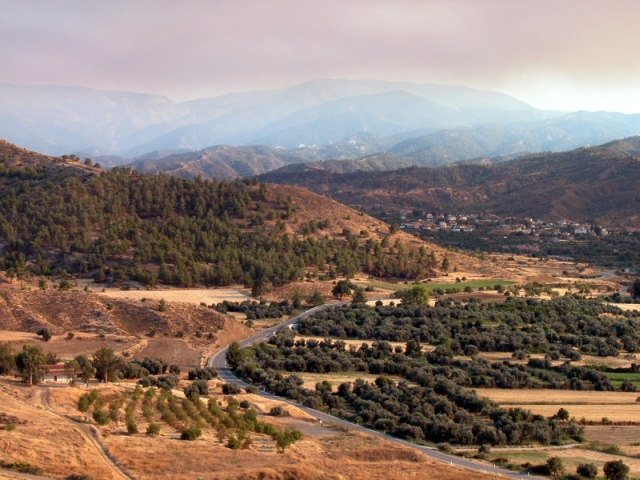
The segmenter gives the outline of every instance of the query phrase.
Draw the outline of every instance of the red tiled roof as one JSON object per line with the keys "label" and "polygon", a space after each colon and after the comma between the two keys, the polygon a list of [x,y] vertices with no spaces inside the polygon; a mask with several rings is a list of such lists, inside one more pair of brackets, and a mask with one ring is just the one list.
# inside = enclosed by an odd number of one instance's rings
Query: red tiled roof
{"label": "red tiled roof", "polygon": [[49,365],[47,374],[52,375],[63,375],[65,372],[65,365],[63,364],[57,364],[53,365]]}

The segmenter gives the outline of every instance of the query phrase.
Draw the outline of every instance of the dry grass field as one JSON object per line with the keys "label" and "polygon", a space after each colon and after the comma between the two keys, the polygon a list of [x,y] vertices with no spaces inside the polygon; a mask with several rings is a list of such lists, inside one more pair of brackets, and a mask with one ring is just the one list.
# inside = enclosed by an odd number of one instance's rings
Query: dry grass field
{"label": "dry grass field", "polygon": [[614,460],[622,460],[626,465],[630,467],[630,475],[637,478],[640,474],[640,459],[618,455],[614,455],[592,450],[580,448],[571,448],[571,449],[547,451],[528,452],[501,452],[492,454],[489,459],[502,458],[506,459],[511,463],[521,465],[525,463],[536,465],[544,464],[549,457],[558,457],[562,459],[565,473],[575,473],[578,465],[586,463],[594,463],[599,469],[599,478],[603,476],[602,470],[604,463]]}
{"label": "dry grass field", "polygon": [[515,390],[493,389],[476,389],[478,395],[489,398],[497,402],[504,408],[519,407],[548,417],[554,415],[561,408],[567,409],[571,416],[579,420],[584,419],[588,421],[601,422],[604,417],[614,422],[640,422],[640,403],[637,403],[638,393],[630,392],[610,392],[559,390]]}
{"label": "dry grass field", "polygon": [[639,394],[632,392],[612,392],[590,391],[560,390],[535,389],[531,390],[521,390],[480,388],[475,390],[479,396],[489,398],[501,404],[508,405],[523,405],[528,404],[551,405],[637,405],[640,412],[640,403],[636,403]]}
{"label": "dry grass field", "polygon": [[[85,425],[71,421],[65,415],[76,418],[91,417],[78,411],[76,402],[85,389],[66,387],[27,387],[3,378],[0,382],[0,401],[3,407],[0,417],[0,424],[13,423],[18,426],[12,431],[0,430],[0,460],[7,462],[24,462],[43,468],[46,476],[61,479],[73,474],[88,473],[95,478],[110,479],[120,478],[117,468],[123,468],[135,479],[165,478],[171,480],[202,479],[323,480],[382,480],[387,478],[452,480],[464,477],[468,480],[486,480],[497,477],[467,471],[434,461],[415,451],[371,436],[319,426],[313,419],[293,406],[284,406],[289,416],[275,418],[259,414],[261,420],[283,427],[298,428],[304,432],[304,437],[281,454],[276,453],[273,440],[263,435],[251,434],[254,441],[249,450],[232,450],[224,447],[210,427],[199,440],[188,442],[178,440],[179,433],[162,423],[159,437],[149,437],[143,433],[128,435],[123,421],[103,427]],[[279,402],[247,394],[237,395],[238,400],[247,399],[258,412],[266,412]],[[121,396],[124,387],[101,385],[96,387],[107,403]],[[214,380],[211,384],[212,396],[224,403],[226,398],[220,394],[220,383]],[[137,412],[135,418],[141,433],[146,427],[146,420]],[[99,443],[91,442],[88,432],[97,427]],[[116,463],[111,465],[103,456],[105,450]],[[301,427],[301,422],[309,424],[307,428]],[[11,472],[6,472],[5,478],[11,478]]]}
{"label": "dry grass field", "polygon": [[[613,422],[640,422],[640,404],[629,405],[593,404],[586,405],[564,404],[551,405],[527,404],[518,404],[517,406],[526,410],[530,410],[534,413],[543,415],[549,417],[557,413],[560,407],[567,409],[572,417],[579,421],[584,418],[587,421],[600,422],[604,417]],[[502,407],[508,408],[516,405],[501,404]]]}
{"label": "dry grass field", "polygon": [[159,301],[164,298],[168,302],[178,302],[199,305],[204,302],[207,305],[216,304],[225,300],[241,302],[250,298],[250,290],[242,288],[232,288],[210,289],[199,288],[189,289],[174,289],[132,290],[108,289],[104,291],[96,291],[97,294],[108,298],[127,299],[137,301],[144,299],[155,301]]}
{"label": "dry grass field", "polygon": [[17,426],[13,431],[6,431],[0,427],[0,460],[7,463],[18,462],[28,463],[43,468],[47,477],[62,478],[72,474],[91,474],[94,478],[107,479],[121,479],[103,459],[92,443],[78,429],[72,422],[63,417],[53,414],[43,407],[40,397],[41,389],[15,386],[10,382],[0,381],[0,424],[3,428],[8,422]]}
{"label": "dry grass field", "polygon": [[203,354],[203,351],[192,348],[186,341],[180,339],[162,338],[156,338],[148,340],[145,348],[135,354],[132,359],[138,359],[142,360],[146,357],[155,358],[162,358],[170,364],[176,364],[185,367],[191,367],[200,366]]}
{"label": "dry grass field", "polygon": [[[373,382],[381,375],[359,372],[351,372],[337,373],[319,374],[313,373],[299,372],[295,374],[304,380],[304,388],[314,389],[316,384],[320,382],[327,381],[331,383],[333,391],[337,391],[339,384],[346,382],[353,382],[359,378],[369,382]],[[290,375],[290,372],[281,372],[285,375]]]}
{"label": "dry grass field", "polygon": [[633,425],[623,426],[594,425],[592,426],[585,426],[585,439],[590,442],[599,442],[605,444],[614,444],[624,448],[623,449],[626,453],[628,448],[634,448],[639,449],[638,445],[631,445],[640,443],[640,426]]}

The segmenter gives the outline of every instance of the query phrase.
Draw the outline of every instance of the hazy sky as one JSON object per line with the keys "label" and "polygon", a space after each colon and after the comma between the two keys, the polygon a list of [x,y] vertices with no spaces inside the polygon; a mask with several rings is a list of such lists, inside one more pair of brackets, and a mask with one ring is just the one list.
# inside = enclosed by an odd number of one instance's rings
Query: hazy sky
{"label": "hazy sky", "polygon": [[570,110],[608,110],[640,113],[640,0],[425,0],[415,1],[337,0],[218,0],[199,1],[97,0],[0,0],[0,82],[19,84],[52,84],[157,93],[181,100],[236,91],[277,88],[316,78],[371,78],[427,83],[459,84],[509,93],[539,108]]}

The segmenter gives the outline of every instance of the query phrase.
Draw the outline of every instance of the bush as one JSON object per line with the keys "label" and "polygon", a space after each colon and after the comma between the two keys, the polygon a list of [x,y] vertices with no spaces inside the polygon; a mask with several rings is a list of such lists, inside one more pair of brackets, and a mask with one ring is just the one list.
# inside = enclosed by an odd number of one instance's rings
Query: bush
{"label": "bush", "polygon": [[555,476],[561,475],[564,470],[564,466],[562,460],[558,457],[551,457],[546,461],[546,466],[548,470],[550,475]]}
{"label": "bush", "polygon": [[604,464],[603,471],[607,480],[627,480],[628,476],[630,470],[628,466],[624,464],[622,460],[618,460],[616,461],[609,461]]}
{"label": "bush", "polygon": [[195,369],[188,372],[188,380],[211,380],[218,377],[218,370],[214,367],[207,367],[203,368],[197,367]]}
{"label": "bush", "polygon": [[96,408],[93,413],[93,418],[98,424],[103,426],[108,424],[110,420],[108,415],[105,411],[100,408]]}
{"label": "bush", "polygon": [[42,336],[42,339],[46,342],[50,341],[52,339],[52,335],[49,329],[47,328],[41,328],[37,333],[37,335]]}
{"label": "bush", "polygon": [[250,408],[250,404],[248,400],[244,400],[240,402],[240,408],[246,409]]}
{"label": "bush", "polygon": [[282,407],[280,406],[275,406],[270,409],[269,415],[274,416],[282,416],[284,412]]}
{"label": "bush", "polygon": [[223,394],[228,395],[232,395],[239,394],[241,393],[241,389],[237,384],[233,383],[224,383],[222,387]]}
{"label": "bush", "polygon": [[208,395],[209,391],[208,384],[206,380],[196,380],[190,385],[184,388],[184,392],[185,396],[191,400],[195,401],[202,395]]}
{"label": "bush", "polygon": [[450,454],[453,453],[453,450],[450,444],[445,442],[446,443],[439,443],[436,445],[438,450],[444,453]]}
{"label": "bush", "polygon": [[[252,394],[256,394],[260,391],[259,390],[256,386],[252,385],[250,385],[245,389],[246,393]],[[639,396],[639,400],[640,402],[640,398]]]}
{"label": "bush", "polygon": [[589,463],[591,464],[580,464],[577,468],[576,473],[582,477],[586,479],[595,479],[598,473],[598,469],[595,464]]}
{"label": "bush", "polygon": [[86,474],[73,474],[66,477],[66,480],[95,480],[93,479],[95,478],[90,475]]}
{"label": "bush", "polygon": [[627,380],[623,381],[620,387],[620,390],[624,392],[634,392],[636,391],[636,387],[631,381]]}
{"label": "bush", "polygon": [[159,425],[155,423],[150,423],[148,426],[146,431],[147,435],[152,435],[154,436],[159,435],[160,431],[160,425]]}
{"label": "bush", "polygon": [[129,418],[126,423],[128,433],[131,434],[135,434],[139,433],[138,430],[137,426],[134,419],[133,418]]}
{"label": "bush", "polygon": [[16,429],[16,425],[11,423],[9,423],[5,425],[4,428],[5,431],[12,431]]}
{"label": "bush", "polygon": [[181,369],[179,365],[177,365],[173,364],[169,366],[169,373],[173,374],[178,375],[181,373]]}
{"label": "bush", "polygon": [[36,475],[43,475],[45,471],[41,468],[27,463],[17,462],[9,463],[5,463],[0,461],[0,467],[5,469],[27,474]]}
{"label": "bush", "polygon": [[228,437],[227,446],[226,444],[227,448],[228,448],[236,450],[241,448],[242,446],[242,442],[233,434]]}
{"label": "bush", "polygon": [[181,440],[193,441],[200,437],[202,434],[201,428],[196,425],[194,425],[184,430],[181,434]]}

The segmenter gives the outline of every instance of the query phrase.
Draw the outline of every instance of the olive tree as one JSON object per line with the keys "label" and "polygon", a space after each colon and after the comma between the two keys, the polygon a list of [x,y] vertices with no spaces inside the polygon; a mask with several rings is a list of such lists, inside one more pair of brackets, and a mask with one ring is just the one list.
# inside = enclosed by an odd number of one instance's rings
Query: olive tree
{"label": "olive tree", "polygon": [[105,383],[117,380],[117,376],[123,365],[123,362],[121,358],[115,355],[114,351],[110,348],[105,346],[99,349],[93,356],[93,365],[96,370],[96,376],[101,382]]}
{"label": "olive tree", "polygon": [[32,345],[24,344],[22,350],[15,357],[15,361],[17,369],[24,381],[31,385],[39,383],[43,378],[48,369],[46,361],[46,356],[39,345]]}

